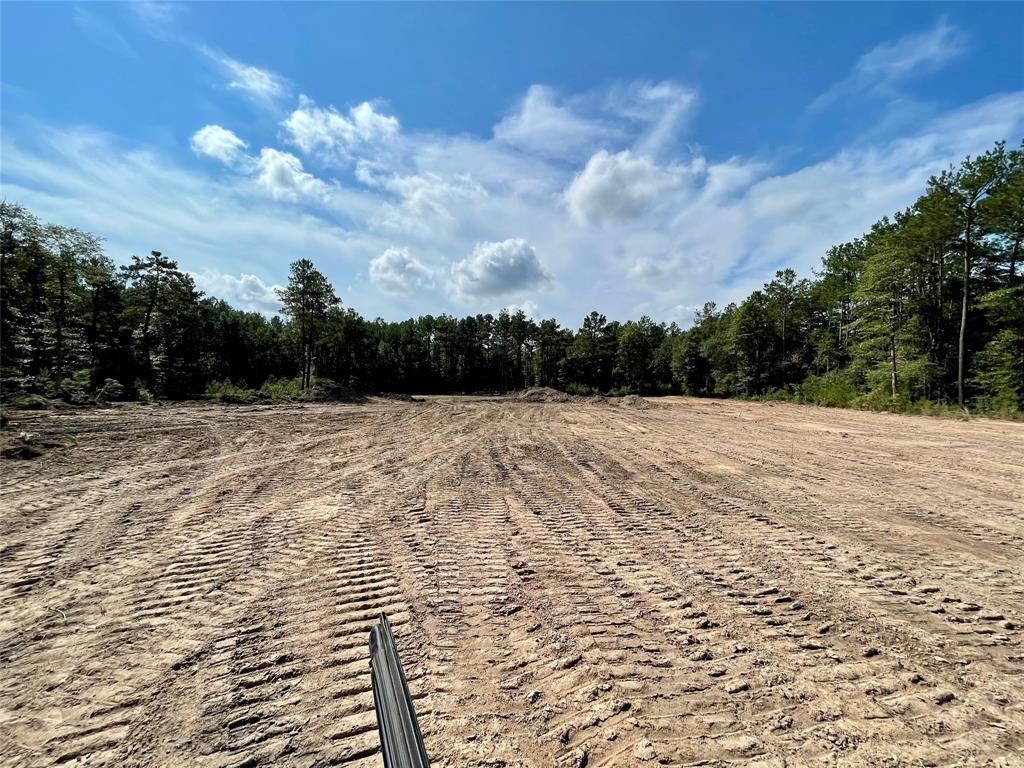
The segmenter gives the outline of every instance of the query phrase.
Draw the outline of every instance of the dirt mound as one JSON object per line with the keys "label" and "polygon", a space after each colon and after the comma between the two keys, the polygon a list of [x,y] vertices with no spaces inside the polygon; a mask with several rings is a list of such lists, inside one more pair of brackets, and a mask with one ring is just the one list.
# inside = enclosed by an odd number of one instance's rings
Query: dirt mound
{"label": "dirt mound", "polygon": [[330,383],[316,385],[305,391],[299,399],[305,402],[330,402],[363,403],[368,401],[364,393],[339,384]]}
{"label": "dirt mound", "polygon": [[632,394],[622,397],[619,403],[620,407],[631,408],[642,410],[646,410],[651,407],[650,403],[645,399],[635,394]]}
{"label": "dirt mound", "polygon": [[572,402],[576,399],[567,393],[548,387],[534,387],[526,390],[515,395],[515,399],[525,402],[552,403],[565,403]]}
{"label": "dirt mound", "polygon": [[425,402],[424,398],[419,398],[406,393],[381,392],[377,396],[383,399],[394,400],[406,402]]}
{"label": "dirt mound", "polygon": [[0,456],[6,459],[32,459],[37,458],[52,449],[65,447],[65,442],[54,437],[40,435],[36,433],[23,431],[16,434],[6,430],[0,436]]}

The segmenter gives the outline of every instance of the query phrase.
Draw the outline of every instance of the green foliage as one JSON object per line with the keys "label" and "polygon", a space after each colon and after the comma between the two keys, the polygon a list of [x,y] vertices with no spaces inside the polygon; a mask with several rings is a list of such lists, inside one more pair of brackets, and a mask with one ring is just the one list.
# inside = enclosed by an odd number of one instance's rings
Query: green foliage
{"label": "green foliage", "polygon": [[19,205],[0,200],[0,381],[5,405],[49,406],[52,400],[104,403],[124,397],[146,400],[206,396],[233,403],[351,396],[351,390],[400,393],[505,392],[534,386],[557,387],[575,394],[680,392],[700,396],[735,396],[898,411],[940,413],[969,409],[1007,416],[1024,408],[1024,282],[1021,245],[1024,240],[1024,145],[1011,151],[1000,145],[931,178],[912,207],[879,220],[864,236],[829,248],[812,280],[784,268],[743,300],[722,308],[707,302],[686,331],[645,317],[620,324],[592,311],[575,332],[550,319],[536,322],[520,311],[459,317],[426,315],[397,322],[366,319],[340,302],[327,278],[306,258],[292,262],[279,317],[241,311],[198,291],[190,276],[157,250],[118,269],[89,233],[41,222]]}
{"label": "green foliage", "polygon": [[834,371],[819,375],[808,375],[799,387],[800,399],[804,402],[829,407],[851,407],[858,396],[859,390],[853,372],[848,370]]}
{"label": "green foliage", "polygon": [[255,393],[250,389],[240,387],[235,385],[227,378],[222,381],[212,381],[207,385],[205,393],[207,397],[226,403],[243,404],[252,403],[255,399]]}
{"label": "green foliage", "polygon": [[303,392],[302,382],[301,377],[295,377],[290,379],[280,378],[273,376],[269,376],[263,383],[259,390],[260,395],[267,399],[277,401],[285,401],[299,398]]}
{"label": "green foliage", "polygon": [[106,404],[110,402],[122,399],[124,395],[124,386],[118,380],[111,378],[107,378],[99,389],[95,392],[95,401],[99,404]]}
{"label": "green foliage", "polygon": [[152,403],[154,399],[151,392],[147,388],[144,382],[140,379],[135,379],[132,388],[138,400],[145,403]]}

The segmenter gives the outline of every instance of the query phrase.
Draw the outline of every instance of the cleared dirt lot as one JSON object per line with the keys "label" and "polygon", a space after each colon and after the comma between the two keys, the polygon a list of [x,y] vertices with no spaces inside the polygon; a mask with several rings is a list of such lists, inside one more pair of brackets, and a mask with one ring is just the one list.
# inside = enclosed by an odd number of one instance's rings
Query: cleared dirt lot
{"label": "cleared dirt lot", "polygon": [[75,433],[78,445],[29,461],[3,461],[0,524],[0,761],[4,765],[378,766],[366,645],[368,629],[381,609],[391,615],[432,759],[436,766],[791,765],[1023,764],[1024,751],[1024,424],[969,423],[787,406],[664,398],[645,409],[609,405],[444,400],[274,407],[175,406],[28,416],[26,428],[47,434]]}

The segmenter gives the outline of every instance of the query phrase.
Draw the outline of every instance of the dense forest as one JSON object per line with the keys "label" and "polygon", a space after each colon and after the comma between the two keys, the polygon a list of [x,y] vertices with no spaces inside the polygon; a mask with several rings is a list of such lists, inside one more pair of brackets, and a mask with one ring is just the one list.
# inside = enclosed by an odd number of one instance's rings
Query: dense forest
{"label": "dense forest", "polygon": [[905,409],[935,404],[1010,414],[1024,407],[1024,277],[1019,274],[1024,226],[1024,146],[1009,150],[1003,144],[927,180],[923,195],[909,208],[879,221],[860,238],[831,247],[810,279],[785,268],[739,304],[705,304],[688,330],[643,318],[619,323],[593,311],[574,332],[552,319],[536,322],[521,313],[427,316],[396,322],[368,320],[340,302],[328,280],[305,258],[293,262],[279,317],[241,311],[201,292],[176,262],[156,250],[119,268],[103,251],[101,239],[77,229],[42,223],[21,205],[2,201],[2,254],[0,260],[0,380],[5,404],[43,404],[56,399],[77,402],[205,396],[283,397],[328,381],[368,392],[504,392],[537,384],[579,393],[667,393],[795,399],[820,404]]}

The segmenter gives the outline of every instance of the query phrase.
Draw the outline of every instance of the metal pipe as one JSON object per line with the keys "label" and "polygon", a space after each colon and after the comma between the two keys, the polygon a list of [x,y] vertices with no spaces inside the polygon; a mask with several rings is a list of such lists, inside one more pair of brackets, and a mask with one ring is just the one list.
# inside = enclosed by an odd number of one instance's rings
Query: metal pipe
{"label": "metal pipe", "polygon": [[382,755],[385,768],[429,768],[429,762],[409,691],[408,682],[401,664],[387,616],[382,612],[380,616],[380,622],[371,629],[369,643],[372,688],[380,738]]}

